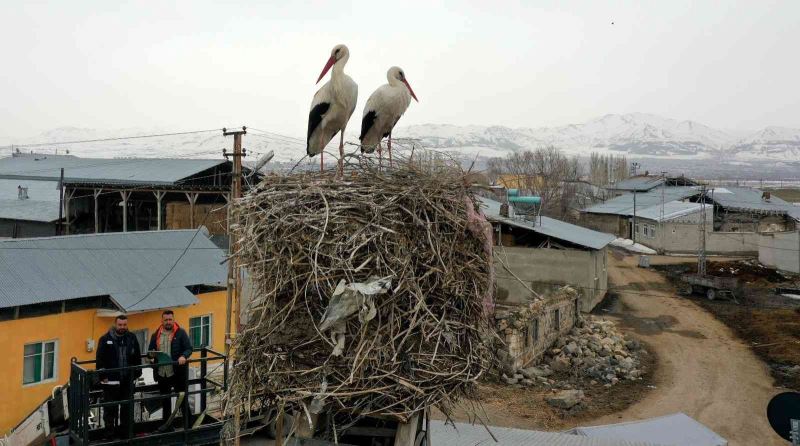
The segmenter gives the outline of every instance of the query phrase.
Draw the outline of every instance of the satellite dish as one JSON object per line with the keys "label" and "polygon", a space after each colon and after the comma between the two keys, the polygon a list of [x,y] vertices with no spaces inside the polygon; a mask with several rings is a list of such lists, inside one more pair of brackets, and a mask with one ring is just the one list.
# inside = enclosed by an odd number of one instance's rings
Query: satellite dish
{"label": "satellite dish", "polygon": [[800,420],[800,393],[794,392],[785,392],[779,394],[772,398],[767,407],[767,417],[770,424],[774,431],[783,438],[788,441],[792,441],[791,434],[791,420]]}

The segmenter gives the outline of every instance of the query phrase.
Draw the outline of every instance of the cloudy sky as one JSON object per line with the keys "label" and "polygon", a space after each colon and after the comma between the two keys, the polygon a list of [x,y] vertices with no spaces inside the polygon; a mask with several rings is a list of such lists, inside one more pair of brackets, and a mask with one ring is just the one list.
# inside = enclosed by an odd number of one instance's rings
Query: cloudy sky
{"label": "cloudy sky", "polygon": [[484,1],[414,1],[374,2],[323,2],[289,1],[230,2],[4,1],[0,4],[0,102],[0,143],[62,126],[111,129],[139,127],[179,131],[245,124],[283,134],[303,136],[316,78],[334,44],[346,43],[352,52],[347,71],[361,87],[357,117],[370,92],[384,82],[386,69],[393,64],[403,67],[421,102],[412,104],[402,123],[438,123],[523,126],[557,125],[581,122],[607,113],[644,112],[697,121],[724,129],[755,129],[768,125],[800,127],[800,60],[798,56],[800,1],[661,1],[657,2],[553,1],[488,2]]}

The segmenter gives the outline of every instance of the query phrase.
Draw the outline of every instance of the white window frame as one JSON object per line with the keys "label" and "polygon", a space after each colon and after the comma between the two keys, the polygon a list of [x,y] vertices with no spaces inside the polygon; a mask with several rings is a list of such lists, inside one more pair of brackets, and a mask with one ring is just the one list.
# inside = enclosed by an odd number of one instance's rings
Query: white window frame
{"label": "white window frame", "polygon": [[[142,354],[147,353],[149,345],[150,337],[149,328],[146,328],[142,329],[130,330],[130,331],[135,337],[137,332],[143,332],[144,334],[144,341],[143,345],[140,346],[140,353]],[[137,344],[138,342],[138,337],[137,339]]]}
{"label": "white window frame", "polygon": [[[192,319],[200,318],[201,320],[200,328],[201,332],[201,342],[202,340],[202,329],[203,325],[202,322],[202,318],[208,317],[208,324],[209,332],[208,341],[205,346],[210,349],[213,344],[213,314],[204,314],[202,315],[193,316],[189,318],[189,332],[190,338],[193,344],[194,344],[194,340],[191,333],[192,327],[191,323]],[[194,348],[202,348],[202,341],[200,345],[193,345]]]}
{"label": "white window frame", "polygon": [[[22,387],[30,387],[46,383],[58,381],[58,367],[59,343],[58,339],[48,339],[41,341],[28,342],[23,345],[22,379]],[[42,360],[41,362],[42,372],[44,371],[44,366],[45,362],[44,358],[45,352],[44,344],[54,343],[53,354],[53,377],[29,383],[25,383],[25,360],[26,356],[24,352],[24,349],[27,345],[42,344]],[[44,372],[40,374],[44,377]]]}

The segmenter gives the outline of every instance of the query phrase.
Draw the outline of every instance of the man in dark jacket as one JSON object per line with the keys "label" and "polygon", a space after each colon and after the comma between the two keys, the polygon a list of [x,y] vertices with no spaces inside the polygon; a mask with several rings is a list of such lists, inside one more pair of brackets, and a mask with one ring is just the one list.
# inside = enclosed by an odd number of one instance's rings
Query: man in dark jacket
{"label": "man in dark jacket", "polygon": [[[156,366],[154,370],[154,378],[158,384],[160,393],[164,395],[174,392],[185,392],[187,388],[188,368],[187,360],[191,356],[193,349],[190,339],[185,330],[174,321],[174,312],[166,309],[162,314],[162,323],[150,339],[148,350],[166,353],[177,365],[172,364]],[[171,398],[163,398],[162,403],[162,414],[163,420],[167,420],[172,412]]]}
{"label": "man in dark jacket", "polygon": [[[121,315],[116,317],[114,325],[107,333],[100,337],[96,351],[96,366],[103,390],[103,401],[118,401],[131,399],[133,395],[134,381],[142,375],[142,369],[103,372],[104,369],[113,369],[141,365],[141,357],[139,345],[135,335],[128,331],[127,316]],[[119,436],[127,435],[129,415],[131,408],[131,404],[122,404],[121,415],[119,405],[105,406],[102,411],[107,435],[111,435],[115,433]]]}

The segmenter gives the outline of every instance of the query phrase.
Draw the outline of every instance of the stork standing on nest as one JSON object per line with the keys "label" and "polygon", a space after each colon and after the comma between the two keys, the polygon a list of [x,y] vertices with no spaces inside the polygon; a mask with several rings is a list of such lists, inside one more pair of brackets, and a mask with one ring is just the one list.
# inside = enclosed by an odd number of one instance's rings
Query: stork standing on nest
{"label": "stork standing on nest", "polygon": [[382,139],[388,136],[388,147],[390,165],[392,161],[391,152],[391,132],[403,114],[409,106],[412,98],[418,102],[417,98],[408,82],[402,69],[396,66],[390,68],[387,73],[388,84],[381,85],[369,98],[364,108],[360,138],[362,152],[373,153],[377,147],[380,157],[381,153],[380,143]]}
{"label": "stork standing on nest", "polygon": [[318,79],[317,84],[332,67],[331,79],[322,86],[316,93],[313,98],[309,115],[307,141],[307,154],[311,157],[320,153],[320,170],[324,170],[323,157],[323,152],[328,143],[333,139],[337,132],[341,133],[340,140],[340,170],[342,166],[344,151],[343,136],[348,122],[355,109],[358,92],[358,86],[349,76],[344,73],[344,68],[349,58],[349,49],[341,43],[333,48],[329,58]]}

